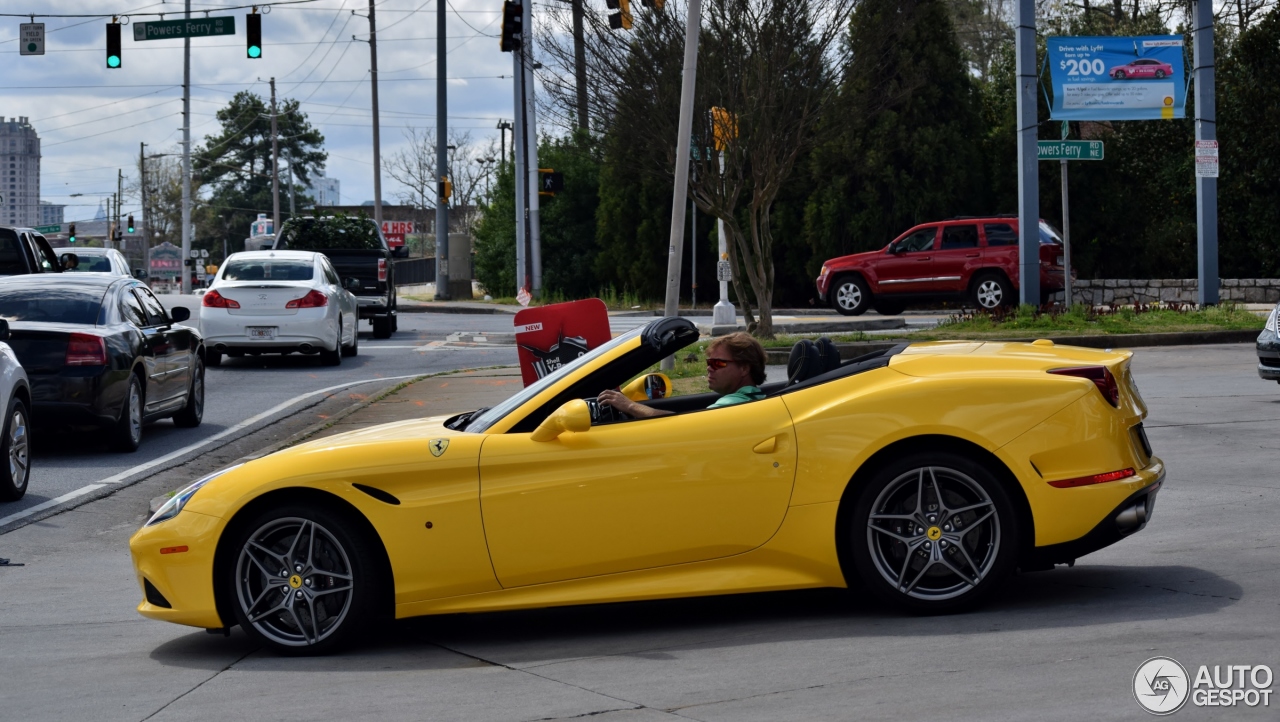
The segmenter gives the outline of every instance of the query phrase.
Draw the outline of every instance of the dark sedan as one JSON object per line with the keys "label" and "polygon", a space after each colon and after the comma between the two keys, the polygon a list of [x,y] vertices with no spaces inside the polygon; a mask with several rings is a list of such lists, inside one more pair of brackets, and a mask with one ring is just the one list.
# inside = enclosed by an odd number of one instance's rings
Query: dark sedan
{"label": "dark sedan", "polygon": [[138,449],[144,423],[171,416],[177,426],[194,427],[201,423],[204,403],[203,340],[196,330],[176,324],[190,317],[189,309],[174,308],[171,316],[146,286],[135,279],[88,274],[14,276],[0,281],[0,317],[9,321],[11,332],[9,343],[28,374],[32,395],[32,413],[35,426],[66,427],[93,425],[107,428],[112,446],[126,453]]}

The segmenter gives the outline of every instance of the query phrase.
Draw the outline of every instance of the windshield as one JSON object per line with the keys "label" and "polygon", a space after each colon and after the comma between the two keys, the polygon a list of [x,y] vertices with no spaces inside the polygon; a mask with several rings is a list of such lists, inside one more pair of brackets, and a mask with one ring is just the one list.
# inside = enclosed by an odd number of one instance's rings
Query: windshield
{"label": "windshield", "polygon": [[545,376],[501,403],[485,411],[469,421],[465,428],[466,432],[482,432],[532,398],[595,359],[641,334],[646,326],[642,326],[631,330],[592,350]]}
{"label": "windshield", "polygon": [[233,258],[224,265],[223,281],[307,281],[312,280],[314,273],[314,262],[310,259],[283,259],[267,258],[239,259]]}

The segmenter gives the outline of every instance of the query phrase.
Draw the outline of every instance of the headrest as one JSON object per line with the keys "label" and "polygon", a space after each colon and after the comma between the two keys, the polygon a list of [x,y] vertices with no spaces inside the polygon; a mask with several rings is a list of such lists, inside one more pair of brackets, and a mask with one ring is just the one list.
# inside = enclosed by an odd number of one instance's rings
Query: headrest
{"label": "headrest", "polygon": [[795,344],[791,351],[787,365],[788,377],[787,386],[799,383],[822,372],[823,368],[817,344],[808,339],[802,339]]}
{"label": "headrest", "polygon": [[822,372],[830,371],[840,367],[841,363],[840,352],[831,339],[827,337],[819,337],[816,342],[819,354],[822,360]]}

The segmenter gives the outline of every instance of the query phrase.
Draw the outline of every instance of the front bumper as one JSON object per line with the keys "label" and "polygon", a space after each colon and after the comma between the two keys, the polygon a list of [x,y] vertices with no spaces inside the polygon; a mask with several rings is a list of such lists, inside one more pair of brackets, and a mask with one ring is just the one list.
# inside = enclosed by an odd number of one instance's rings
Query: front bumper
{"label": "front bumper", "polygon": [[1257,369],[1260,378],[1267,380],[1280,381],[1280,338],[1269,330],[1263,330],[1258,339],[1256,349],[1259,363]]}
{"label": "front bumper", "polygon": [[[136,609],[144,617],[204,628],[219,628],[227,626],[218,614],[213,585],[214,575],[213,566],[217,543],[223,524],[221,519],[185,509],[171,519],[138,530],[130,540],[130,552],[143,599]],[[145,589],[148,582],[153,589]]]}

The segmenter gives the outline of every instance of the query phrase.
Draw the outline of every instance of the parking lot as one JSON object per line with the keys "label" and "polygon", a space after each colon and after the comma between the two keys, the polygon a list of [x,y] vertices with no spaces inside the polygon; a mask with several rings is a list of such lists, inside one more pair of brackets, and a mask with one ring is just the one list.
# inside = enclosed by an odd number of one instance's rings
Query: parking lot
{"label": "parking lot", "polygon": [[[145,517],[147,499],[199,471],[200,459],[94,502],[0,536],[0,555],[27,565],[0,569],[0,672],[5,720],[333,719],[534,720],[586,717],[603,720],[1144,719],[1130,689],[1137,666],[1152,656],[1172,656],[1193,673],[1199,665],[1277,665],[1277,515],[1280,511],[1274,467],[1280,411],[1280,387],[1257,379],[1250,345],[1140,349],[1135,360],[1136,379],[1151,410],[1145,428],[1170,471],[1148,529],[1075,565],[1012,578],[995,602],[971,614],[916,618],[870,603],[855,591],[821,590],[420,619],[401,623],[363,648],[330,658],[287,659],[255,649],[237,629],[229,638],[142,619],[133,611],[139,597],[125,542]],[[1275,719],[1275,708],[1196,708],[1189,704],[1177,716],[1189,719]]]}

